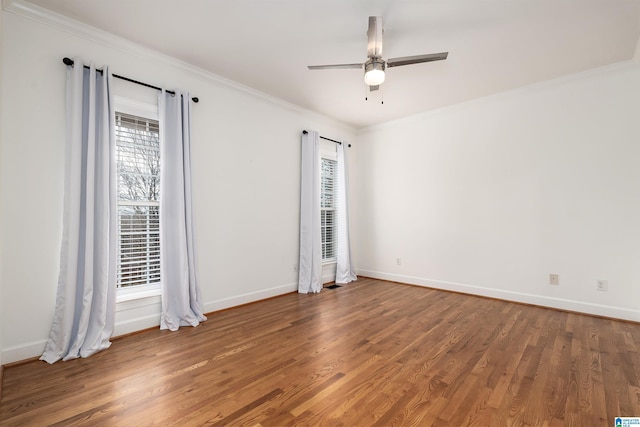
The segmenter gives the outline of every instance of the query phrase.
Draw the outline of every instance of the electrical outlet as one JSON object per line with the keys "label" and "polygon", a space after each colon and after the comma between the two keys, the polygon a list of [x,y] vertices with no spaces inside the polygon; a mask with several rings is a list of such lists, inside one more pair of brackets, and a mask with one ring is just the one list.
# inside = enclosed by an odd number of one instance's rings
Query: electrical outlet
{"label": "electrical outlet", "polygon": [[597,280],[597,285],[596,289],[599,291],[608,291],[608,281],[606,280]]}
{"label": "electrical outlet", "polygon": [[400,266],[402,263],[402,262],[401,258],[396,258],[396,265]]}
{"label": "electrical outlet", "polygon": [[559,285],[559,274],[550,274],[549,277],[549,284],[552,285]]}

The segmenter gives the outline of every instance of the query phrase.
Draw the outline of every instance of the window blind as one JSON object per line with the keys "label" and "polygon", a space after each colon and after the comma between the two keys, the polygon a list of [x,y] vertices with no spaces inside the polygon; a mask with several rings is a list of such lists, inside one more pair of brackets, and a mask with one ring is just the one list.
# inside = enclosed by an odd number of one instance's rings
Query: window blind
{"label": "window blind", "polygon": [[160,187],[160,165],[159,124],[157,120],[116,112],[116,146],[118,189],[118,220],[119,248],[117,282],[117,288],[160,283],[160,240],[159,217]]}
{"label": "window blind", "polygon": [[337,252],[337,177],[337,164],[336,160],[325,158],[321,158],[321,230],[322,252],[322,260],[325,262],[336,261]]}

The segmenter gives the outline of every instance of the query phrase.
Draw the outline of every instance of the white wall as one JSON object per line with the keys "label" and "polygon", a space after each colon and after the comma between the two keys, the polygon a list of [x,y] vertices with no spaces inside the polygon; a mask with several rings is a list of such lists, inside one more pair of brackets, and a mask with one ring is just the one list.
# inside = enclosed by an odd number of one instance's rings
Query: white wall
{"label": "white wall", "polygon": [[[352,177],[354,196],[352,203],[356,264],[361,275],[640,321],[640,119],[640,68],[636,64],[624,63],[502,94],[360,131]],[[608,280],[609,292],[596,292],[596,280]],[[560,286],[549,286],[549,273],[560,274]]]}
{"label": "white wall", "polygon": [[[301,129],[314,129],[333,138],[354,140],[356,132],[343,124],[318,116],[96,30],[69,22],[59,17],[30,18],[31,11],[21,12],[14,8],[4,11],[2,35],[5,42],[2,60],[3,106],[0,170],[0,240],[2,244],[0,279],[2,298],[0,317],[0,348],[4,363],[39,355],[44,346],[54,311],[61,235],[64,169],[64,122],[65,67],[61,58],[79,56],[100,66],[108,63],[113,72],[154,84],[187,89],[201,101],[193,106],[193,178],[199,273],[206,312],[296,290],[297,285],[298,240],[300,139]],[[119,304],[116,320],[116,335],[159,324],[159,297]],[[155,99],[155,92],[114,79],[117,94],[144,100]]]}
{"label": "white wall", "polygon": [[[64,56],[80,56],[99,65],[108,64],[114,72],[160,85],[188,89],[202,100],[193,107],[194,194],[201,283],[207,312],[296,289],[298,239],[300,131],[305,128],[350,141],[353,251],[358,274],[623,318],[638,320],[640,265],[639,143],[640,71],[635,64],[621,64],[491,97],[361,131],[358,136],[344,125],[304,111],[98,31],[54,17],[31,19],[31,12],[4,11],[2,23],[0,162],[0,362],[7,363],[38,355],[44,346],[54,309],[61,230],[64,168]],[[118,304],[116,335],[158,324],[158,297]],[[117,94],[152,101],[156,93],[115,80]],[[594,291],[597,279],[609,280],[609,292]],[[548,273],[560,274],[560,286],[548,285]]]}
{"label": "white wall", "polygon": [[[3,358],[2,354],[3,344],[3,337],[4,323],[2,314],[3,312],[3,285],[2,262],[0,261],[0,398],[1,398],[2,380],[2,372]],[[0,6],[0,64],[4,63],[3,52],[3,16],[4,12]],[[0,102],[0,165],[2,165],[2,129],[4,128],[3,124],[2,107],[2,102]],[[0,100],[3,99],[3,91],[2,68],[0,65]],[[0,259],[3,259],[6,254],[4,250],[3,239],[0,239]],[[0,190],[2,190],[2,175],[0,172]],[[0,196],[0,212],[2,212],[2,206],[3,200]],[[0,225],[2,225],[1,220]]]}

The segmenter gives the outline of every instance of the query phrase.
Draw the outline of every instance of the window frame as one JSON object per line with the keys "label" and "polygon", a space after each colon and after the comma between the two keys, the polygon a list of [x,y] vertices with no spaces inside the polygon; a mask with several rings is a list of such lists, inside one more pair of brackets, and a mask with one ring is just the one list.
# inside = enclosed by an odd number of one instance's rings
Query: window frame
{"label": "window frame", "polygon": [[[122,113],[142,117],[146,119],[155,120],[159,122],[159,110],[158,105],[142,102],[123,97],[114,96],[114,113]],[[112,285],[116,287],[116,301],[120,302],[161,295],[161,280],[157,283],[129,286],[123,288],[117,287],[117,282]],[[120,235],[118,226],[118,234],[117,238],[118,244],[118,258],[120,255]],[[116,203],[119,208],[120,202],[117,198]],[[159,163],[162,165],[162,158]]]}
{"label": "window frame", "polygon": [[[333,257],[329,258],[324,258],[324,250],[321,249],[322,259],[322,265],[333,264],[337,263],[337,240],[338,236],[337,229],[338,226],[337,221],[337,214],[339,209],[337,193],[338,190],[337,185],[337,150],[334,143],[325,143],[321,146],[320,155],[320,168],[321,178],[320,176],[321,186],[320,195],[321,199],[320,203],[321,229],[321,246],[325,247],[325,242],[322,238],[322,211],[334,211],[333,250]],[[334,205],[330,208],[322,208],[322,160],[330,160],[335,162],[334,169]]]}

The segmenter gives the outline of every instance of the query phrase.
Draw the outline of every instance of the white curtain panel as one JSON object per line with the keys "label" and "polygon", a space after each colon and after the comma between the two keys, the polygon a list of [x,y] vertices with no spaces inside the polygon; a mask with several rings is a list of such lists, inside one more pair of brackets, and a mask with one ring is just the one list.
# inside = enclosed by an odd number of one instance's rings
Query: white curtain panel
{"label": "white curtain panel", "polygon": [[338,186],[337,241],[337,254],[336,277],[335,282],[344,284],[349,283],[357,279],[352,263],[351,258],[349,225],[348,204],[348,149],[345,148],[346,142],[337,145],[337,182]]}
{"label": "white curtain panel", "polygon": [[320,161],[319,134],[315,131],[309,131],[302,135],[301,148],[302,153],[301,170],[301,195],[300,218],[300,247],[298,292],[306,294],[310,292],[317,293],[322,290],[321,228],[320,219]]}
{"label": "white curtain panel", "polygon": [[175,331],[181,326],[197,326],[201,321],[205,321],[201,294],[197,278],[192,207],[191,158],[190,136],[191,132],[190,112],[191,98],[188,92],[184,93],[177,91],[172,95],[162,90],[159,96],[161,162],[160,207],[162,310],[160,328]]}
{"label": "white curtain panel", "polygon": [[100,74],[92,64],[89,69],[84,69],[82,59],[75,58],[75,66],[67,66],[67,89],[66,101],[67,125],[63,231],[55,312],[49,336],[41,359],[49,363],[81,357],[87,357],[110,346],[110,337],[113,331],[115,310],[117,239],[116,229],[117,225],[116,199],[114,114],[111,90],[111,76],[106,66]]}

